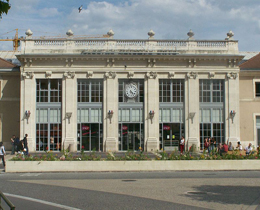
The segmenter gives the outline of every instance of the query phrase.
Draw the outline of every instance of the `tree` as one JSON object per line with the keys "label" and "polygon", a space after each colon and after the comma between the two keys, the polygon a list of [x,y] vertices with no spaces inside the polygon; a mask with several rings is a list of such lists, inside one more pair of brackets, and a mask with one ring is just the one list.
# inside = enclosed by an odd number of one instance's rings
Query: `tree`
{"label": "tree", "polygon": [[9,5],[9,0],[0,0],[0,18],[2,18],[2,14],[5,13],[6,15],[11,7],[10,3]]}

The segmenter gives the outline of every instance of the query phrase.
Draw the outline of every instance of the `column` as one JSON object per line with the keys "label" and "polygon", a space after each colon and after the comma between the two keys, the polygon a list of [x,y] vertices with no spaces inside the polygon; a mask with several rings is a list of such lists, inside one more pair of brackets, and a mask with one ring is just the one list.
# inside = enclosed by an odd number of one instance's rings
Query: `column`
{"label": "column", "polygon": [[36,147],[36,131],[35,133],[36,127],[36,121],[35,123],[36,115],[36,81],[34,78],[34,73],[30,71],[26,72],[22,72],[21,77],[21,87],[20,118],[21,121],[20,126],[20,139],[24,138],[25,134],[28,134],[27,140],[29,152],[34,152]]}
{"label": "column", "polygon": [[111,71],[105,73],[104,90],[103,116],[104,128],[103,134],[104,146],[104,150],[107,152],[112,151],[110,152],[114,152],[118,151],[118,81],[116,78],[116,73]]}
{"label": "column", "polygon": [[[225,112],[226,110],[225,116],[227,116],[226,119],[226,132],[227,142],[232,142],[232,145],[236,145],[238,143],[236,142],[240,140],[240,127],[239,106],[239,84],[238,73],[230,72],[232,73],[227,73],[227,78],[225,91],[226,93],[226,105]],[[231,114],[231,110],[232,112],[234,114]]]}
{"label": "column", "polygon": [[145,107],[144,111],[145,121],[145,133],[146,139],[145,137],[146,142],[145,143],[147,152],[148,151],[155,151],[159,150],[159,83],[158,79],[157,74],[156,72],[149,72],[146,74],[145,87]]}
{"label": "column", "polygon": [[69,71],[64,73],[64,78],[62,86],[62,125],[63,137],[62,148],[66,150],[66,149],[70,148],[70,151],[74,151],[73,152],[77,151],[77,79],[75,79],[75,72]]}
{"label": "column", "polygon": [[199,130],[200,121],[199,120],[199,88],[198,73],[194,72],[191,72],[187,73],[187,86],[185,93],[186,96],[185,101],[185,120],[186,118],[185,128],[187,129],[185,133],[189,136],[185,136],[186,140],[185,149],[187,150],[191,147],[189,146],[195,145],[195,148],[198,149],[200,145]]}

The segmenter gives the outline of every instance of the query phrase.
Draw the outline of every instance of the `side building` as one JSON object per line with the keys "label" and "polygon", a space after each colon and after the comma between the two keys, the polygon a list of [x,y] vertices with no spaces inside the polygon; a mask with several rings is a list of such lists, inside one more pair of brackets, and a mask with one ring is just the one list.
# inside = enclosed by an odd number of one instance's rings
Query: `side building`
{"label": "side building", "polygon": [[66,33],[68,37],[60,38],[38,38],[32,36],[32,32],[28,30],[25,37],[21,42],[21,54],[17,56],[21,63],[21,94],[20,131],[23,136],[27,132],[30,151],[38,151],[49,150],[58,151],[62,148],[69,148],[73,151],[85,150],[110,151],[118,151],[137,150],[141,147],[144,151],[171,150],[178,148],[180,137],[184,136],[186,140],[186,149],[193,145],[199,149],[203,149],[204,138],[213,136],[218,143],[230,141],[235,143],[240,140],[239,103],[239,69],[238,64],[244,56],[239,55],[238,42],[232,38],[234,34],[230,31],[226,40],[194,40],[194,33],[190,31],[187,40],[159,40],[154,38],[155,33],[151,30],[147,40],[140,39],[136,40],[118,39],[113,39],[114,33],[111,29],[108,33],[109,39],[91,39],[75,36],[71,30]]}
{"label": "side building", "polygon": [[240,83],[240,120],[241,118],[240,128],[241,140],[244,147],[251,143],[252,143],[255,148],[260,144],[260,52],[258,54],[246,61],[240,64],[240,79],[239,77]]}
{"label": "side building", "polygon": [[13,135],[17,135],[19,138],[20,132],[20,76],[20,67],[10,62],[0,58],[0,142],[3,141],[4,145],[7,150],[11,150],[12,147],[10,139]]}

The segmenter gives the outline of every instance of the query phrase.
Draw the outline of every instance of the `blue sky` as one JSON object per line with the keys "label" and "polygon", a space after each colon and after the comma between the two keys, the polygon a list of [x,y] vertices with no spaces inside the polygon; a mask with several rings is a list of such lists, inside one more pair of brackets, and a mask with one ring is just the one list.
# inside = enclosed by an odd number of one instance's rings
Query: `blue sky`
{"label": "blue sky", "polygon": [[[65,36],[66,32],[70,29],[77,35],[87,35],[106,34],[111,28],[115,33],[114,38],[123,39],[148,39],[147,33],[151,28],[155,33],[155,38],[162,39],[188,39],[187,33],[191,28],[195,34],[195,39],[209,39],[225,40],[227,31],[232,30],[235,34],[234,39],[239,40],[239,47],[240,51],[260,51],[260,5],[259,0],[127,0],[129,1],[119,0],[94,1],[86,0],[10,0],[11,5],[11,9],[7,15],[3,15],[3,19],[0,22],[0,38],[13,37],[15,32],[6,34],[6,32],[19,28],[19,36],[24,36],[25,31],[30,28],[34,36],[51,36],[60,35]],[[0,42],[0,50],[12,50],[12,42]],[[78,14],[78,7],[83,4],[83,10]]]}

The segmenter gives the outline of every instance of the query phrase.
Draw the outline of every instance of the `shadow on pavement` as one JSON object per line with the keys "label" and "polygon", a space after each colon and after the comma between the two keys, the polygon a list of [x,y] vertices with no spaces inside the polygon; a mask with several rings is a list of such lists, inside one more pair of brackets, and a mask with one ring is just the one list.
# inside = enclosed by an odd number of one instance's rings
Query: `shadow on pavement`
{"label": "shadow on pavement", "polygon": [[183,196],[186,196],[194,200],[204,201],[225,204],[236,204],[251,205],[254,201],[260,197],[260,188],[257,186],[229,186],[213,185],[215,186],[209,185],[203,185],[201,186],[195,187],[193,191],[187,192],[188,193]]}

